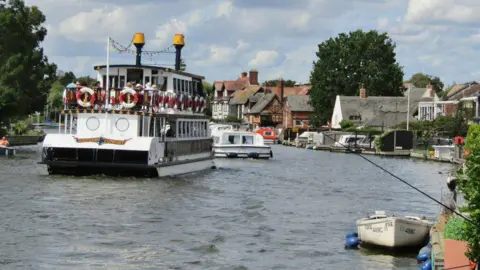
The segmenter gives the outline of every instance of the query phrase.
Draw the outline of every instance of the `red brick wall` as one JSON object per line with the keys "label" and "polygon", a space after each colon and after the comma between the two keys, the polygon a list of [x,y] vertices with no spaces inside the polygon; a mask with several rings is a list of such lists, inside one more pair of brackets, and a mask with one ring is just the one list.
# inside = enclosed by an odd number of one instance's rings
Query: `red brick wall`
{"label": "red brick wall", "polygon": [[287,126],[282,128],[290,128],[294,127],[294,119],[297,120],[309,120],[311,113],[312,112],[289,112],[291,111],[286,112],[284,111],[283,117],[282,126],[285,125],[286,117],[288,117],[287,120]]}
{"label": "red brick wall", "polygon": [[445,107],[446,116],[451,116],[455,115],[456,109],[456,104],[446,104]]}

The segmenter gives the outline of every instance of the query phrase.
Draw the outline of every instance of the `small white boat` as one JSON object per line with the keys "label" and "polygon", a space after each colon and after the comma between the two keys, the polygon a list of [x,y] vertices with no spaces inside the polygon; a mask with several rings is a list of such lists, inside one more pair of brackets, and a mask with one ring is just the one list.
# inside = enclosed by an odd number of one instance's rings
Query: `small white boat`
{"label": "small white boat", "polygon": [[424,245],[426,239],[429,234],[430,229],[433,225],[433,223],[423,218],[412,216],[387,216],[384,211],[375,211],[375,214],[368,217],[357,220],[357,231],[362,244],[370,245],[389,248],[393,248],[416,247]]}
{"label": "small white boat", "polygon": [[272,158],[273,154],[270,146],[264,144],[264,139],[261,135],[252,132],[234,131],[227,126],[217,126],[212,128],[213,146],[214,157],[235,158],[243,158],[266,159]]}
{"label": "small white boat", "polygon": [[15,149],[10,147],[5,147],[7,146],[0,145],[0,156],[14,156],[16,153]]}
{"label": "small white boat", "polygon": [[341,135],[339,139],[334,145],[336,147],[341,147],[345,148],[348,147],[359,146],[359,143],[367,137],[364,135]]}

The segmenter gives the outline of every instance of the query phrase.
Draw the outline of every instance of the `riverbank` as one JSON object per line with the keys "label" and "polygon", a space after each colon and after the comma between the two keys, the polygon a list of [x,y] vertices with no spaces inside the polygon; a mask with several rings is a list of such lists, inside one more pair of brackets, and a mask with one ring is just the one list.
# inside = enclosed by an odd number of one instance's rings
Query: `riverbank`
{"label": "riverbank", "polygon": [[[352,148],[348,149],[343,147],[327,146],[317,146],[315,147],[305,147],[304,149],[308,150],[319,151],[324,151],[340,153],[353,153],[367,155],[371,155],[393,157],[402,157],[407,158],[420,159],[424,160],[444,163],[459,164],[463,164],[464,160],[462,159],[457,159],[453,158],[449,159],[442,158],[438,158],[432,155],[431,155],[430,151],[424,150],[397,150],[390,152],[380,152],[373,149]],[[281,146],[301,148],[291,144],[282,144]]]}

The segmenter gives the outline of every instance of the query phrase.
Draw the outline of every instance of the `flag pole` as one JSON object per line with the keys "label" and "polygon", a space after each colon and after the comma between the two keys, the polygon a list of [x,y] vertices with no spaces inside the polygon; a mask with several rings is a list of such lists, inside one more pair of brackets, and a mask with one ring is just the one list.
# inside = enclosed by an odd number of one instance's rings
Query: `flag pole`
{"label": "flag pole", "polygon": [[105,99],[106,97],[105,104],[105,108],[108,109],[109,101],[110,97],[110,82],[109,78],[110,60],[110,38],[108,35],[107,42],[107,54],[106,73],[106,80]]}

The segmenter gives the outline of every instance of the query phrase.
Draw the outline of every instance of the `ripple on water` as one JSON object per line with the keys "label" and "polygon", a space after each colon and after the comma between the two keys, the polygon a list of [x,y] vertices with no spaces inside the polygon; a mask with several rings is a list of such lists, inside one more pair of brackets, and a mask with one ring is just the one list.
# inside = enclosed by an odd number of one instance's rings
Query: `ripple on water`
{"label": "ripple on water", "polygon": [[[107,178],[103,176],[85,177],[47,176],[44,168],[35,164],[35,153],[24,153],[21,158],[0,159],[0,206],[0,226],[4,233],[0,234],[1,269],[87,269],[91,268],[132,269],[344,269],[346,264],[360,269],[388,269],[392,268],[417,269],[415,255],[399,256],[343,250],[345,232],[356,230],[354,220],[376,210],[384,210],[397,214],[414,214],[432,216],[439,210],[438,206],[401,183],[352,155],[273,146],[275,158],[269,161],[237,160],[218,160],[220,169],[203,174],[166,179]],[[399,159],[382,159],[370,157],[436,198],[440,198],[440,188],[445,182],[444,175],[437,172],[451,170],[451,165]]]}

